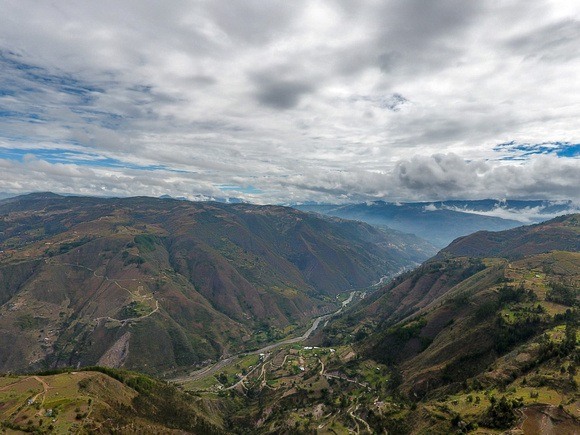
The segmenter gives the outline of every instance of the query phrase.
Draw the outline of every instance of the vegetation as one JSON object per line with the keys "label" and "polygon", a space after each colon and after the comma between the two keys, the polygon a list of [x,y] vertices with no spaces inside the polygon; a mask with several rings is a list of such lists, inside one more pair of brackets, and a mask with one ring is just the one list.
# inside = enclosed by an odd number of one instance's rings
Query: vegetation
{"label": "vegetation", "polygon": [[513,410],[523,405],[523,399],[519,400],[510,400],[503,396],[498,400],[493,396],[490,399],[490,404],[488,408],[485,412],[480,422],[481,425],[486,427],[500,429],[506,429],[511,427],[516,421],[516,416]]}
{"label": "vegetation", "polygon": [[572,307],[571,306],[578,304],[578,300],[580,296],[580,288],[573,288],[572,285],[566,285],[562,283],[558,282],[551,282],[549,285],[549,289],[546,296],[546,300]]}
{"label": "vegetation", "polygon": [[0,377],[0,385],[10,385],[10,391],[0,390],[0,401],[5,405],[0,410],[0,427],[27,432],[42,433],[67,432],[110,433],[110,431],[153,432],[166,429],[172,429],[196,433],[221,433],[220,426],[203,415],[207,414],[199,400],[180,391],[172,385],[136,373],[101,367],[86,367],[79,371],[64,369],[31,376]]}

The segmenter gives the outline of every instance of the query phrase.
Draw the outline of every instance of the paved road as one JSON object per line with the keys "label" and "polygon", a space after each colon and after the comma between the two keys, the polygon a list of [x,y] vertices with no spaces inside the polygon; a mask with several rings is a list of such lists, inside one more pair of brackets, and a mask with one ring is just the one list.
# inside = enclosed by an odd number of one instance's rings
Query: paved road
{"label": "paved road", "polygon": [[284,345],[296,343],[306,340],[319,326],[321,322],[340,313],[349,303],[351,303],[356,292],[352,291],[346,300],[342,302],[341,308],[332,313],[317,317],[310,328],[301,336],[283,340],[269,345],[257,350],[236,355],[227,358],[219,361],[213,365],[205,367],[190,374],[185,376],[172,379],[173,382],[180,384],[191,381],[194,381],[217,372],[238,358],[241,354],[249,355],[254,354],[267,353]]}

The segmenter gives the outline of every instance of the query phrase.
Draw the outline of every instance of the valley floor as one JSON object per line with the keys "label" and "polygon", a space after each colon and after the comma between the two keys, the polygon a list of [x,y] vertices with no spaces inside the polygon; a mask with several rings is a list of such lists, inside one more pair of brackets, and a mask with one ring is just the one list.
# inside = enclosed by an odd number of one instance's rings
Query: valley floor
{"label": "valley floor", "polygon": [[[191,372],[189,374],[177,377],[171,379],[172,382],[182,385],[186,385],[212,375],[229,366],[238,359],[247,356],[254,357],[257,355],[264,355],[286,345],[303,342],[309,338],[319,327],[321,323],[340,313],[354,300],[356,296],[363,298],[366,293],[353,291],[349,293],[349,297],[342,301],[341,306],[338,310],[332,313],[316,317],[308,330],[298,337],[288,338],[278,342],[270,344],[260,349],[253,351],[231,356],[221,360],[216,363]],[[250,358],[252,361],[254,358]]]}
{"label": "valley floor", "polygon": [[361,359],[349,345],[333,348],[287,344],[264,354],[241,356],[221,367],[219,373],[197,378],[181,385],[184,389],[209,400],[228,404],[230,414],[224,423],[234,433],[244,433],[242,428],[255,426],[258,433],[311,433],[326,434],[381,433],[384,429],[391,433],[419,433],[424,434],[471,433],[480,434],[503,433],[504,429],[477,426],[495,404],[505,399],[518,418],[512,425],[512,434],[580,434],[580,412],[577,394],[560,394],[550,386],[522,385],[520,381],[501,389],[492,387],[466,391],[416,403],[409,401],[397,392],[401,374],[389,367],[371,360]]}

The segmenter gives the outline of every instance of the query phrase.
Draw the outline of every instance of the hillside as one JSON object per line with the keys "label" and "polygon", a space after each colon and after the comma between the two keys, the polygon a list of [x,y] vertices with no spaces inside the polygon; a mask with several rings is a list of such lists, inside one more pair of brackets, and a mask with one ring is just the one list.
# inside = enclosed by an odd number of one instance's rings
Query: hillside
{"label": "hillside", "polygon": [[543,223],[498,232],[480,231],[465,237],[458,238],[440,252],[438,257],[459,256],[482,257],[503,257],[513,259],[522,258],[526,256],[557,250],[574,251],[580,251],[580,214],[573,214],[559,217]]}
{"label": "hillside", "polygon": [[415,237],[380,231],[366,224],[319,217],[283,207],[193,202],[148,198],[105,199],[82,197],[63,197],[48,193],[23,196],[0,201],[0,349],[11,349],[0,353],[0,370],[29,370],[33,368],[86,365],[120,366],[152,372],[201,363],[228,353],[259,346],[262,342],[279,338],[303,326],[310,318],[333,309],[337,293],[367,286],[381,278],[420,261],[432,252],[430,245]]}
{"label": "hillside", "polygon": [[[437,428],[435,434],[458,430],[458,422],[472,428],[481,425],[489,429],[514,427],[518,422],[518,415],[525,415],[528,427],[539,427],[542,417],[550,424],[564,421],[561,434],[580,430],[578,409],[580,402],[577,386],[580,379],[576,368],[580,362],[578,335],[580,295],[580,253],[578,247],[580,221],[577,215],[569,215],[537,225],[496,233],[485,233],[486,239],[498,242],[486,245],[481,242],[482,233],[460,239],[418,269],[398,277],[382,289],[367,297],[330,323],[314,344],[333,347],[350,346],[359,359],[385,365],[397,379],[398,393],[419,403],[421,414],[402,413],[410,423],[409,430],[420,433]],[[463,251],[456,249],[456,244],[478,247],[479,258],[459,256]]]}
{"label": "hillside", "polygon": [[[459,433],[496,434],[512,428],[515,433],[577,434],[580,429],[580,396],[578,392],[580,353],[578,342],[578,288],[580,284],[580,252],[553,251],[510,263],[500,259],[485,259],[463,280],[458,273],[470,264],[466,261],[450,265],[446,272],[422,269],[421,273],[437,276],[441,284],[444,274],[456,282],[447,292],[402,321],[390,320],[374,322],[377,318],[357,319],[348,310],[341,319],[330,323],[326,342],[315,342],[308,345],[291,344],[257,355],[244,355],[221,367],[220,372],[185,383],[184,388],[207,399],[218,400],[226,410],[225,427],[233,433],[300,433],[345,434],[351,433],[442,434]],[[359,292],[359,308],[367,303],[369,297]]]}
{"label": "hillside", "polygon": [[11,433],[189,433],[218,434],[223,432],[220,420],[211,417],[212,409],[200,399],[183,393],[172,386],[142,375],[110,369],[94,368],[88,371],[72,371],[43,375],[7,376],[0,377],[0,428]]}
{"label": "hillside", "polygon": [[580,252],[580,214],[559,217],[540,224],[525,226],[499,232],[482,231],[457,239],[431,259],[416,269],[399,276],[369,296],[360,304],[349,310],[350,318],[363,322],[372,318],[374,322],[397,322],[444,297],[448,297],[451,291],[458,293],[459,289],[471,290],[495,284],[500,279],[509,259],[520,259],[526,256],[556,251]]}

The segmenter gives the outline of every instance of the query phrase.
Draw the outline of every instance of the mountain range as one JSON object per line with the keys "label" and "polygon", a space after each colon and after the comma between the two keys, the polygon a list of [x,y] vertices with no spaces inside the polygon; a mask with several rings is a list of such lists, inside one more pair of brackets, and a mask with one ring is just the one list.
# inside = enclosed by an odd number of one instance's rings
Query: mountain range
{"label": "mountain range", "polygon": [[[106,199],[62,196],[45,193],[0,200],[0,370],[30,373],[0,376],[0,420],[6,430],[43,432],[66,431],[105,433],[110,431],[180,433],[395,433],[399,434],[500,433],[539,433],[576,434],[580,429],[578,310],[580,303],[580,213],[560,216],[541,223],[497,231],[481,230],[457,238],[438,252],[421,238],[380,227],[283,207],[145,198]],[[283,337],[300,335],[313,317],[336,310],[343,300],[340,312],[320,320],[320,328],[302,344],[307,335],[268,346]],[[177,386],[126,369],[172,379]]]}
{"label": "mountain range", "polygon": [[285,207],[184,201],[140,197],[120,199],[59,196],[48,192],[0,200],[0,349],[11,349],[0,353],[0,370],[26,370],[67,366],[102,365],[135,369],[153,373],[214,360],[230,353],[252,348],[305,327],[308,319],[334,309],[338,293],[368,286],[382,278],[419,263],[434,252],[433,247],[415,236],[383,231],[362,223],[316,216]]}
{"label": "mountain range", "polygon": [[458,237],[467,235],[480,230],[498,231],[516,227],[526,223],[541,222],[556,216],[579,210],[571,201],[511,200],[498,201],[494,200],[475,200],[467,201],[451,200],[449,201],[406,203],[392,203],[378,201],[355,204],[334,205],[324,204],[312,204],[294,205],[299,209],[347,219],[357,220],[414,234],[430,242],[439,248],[443,248]]}

